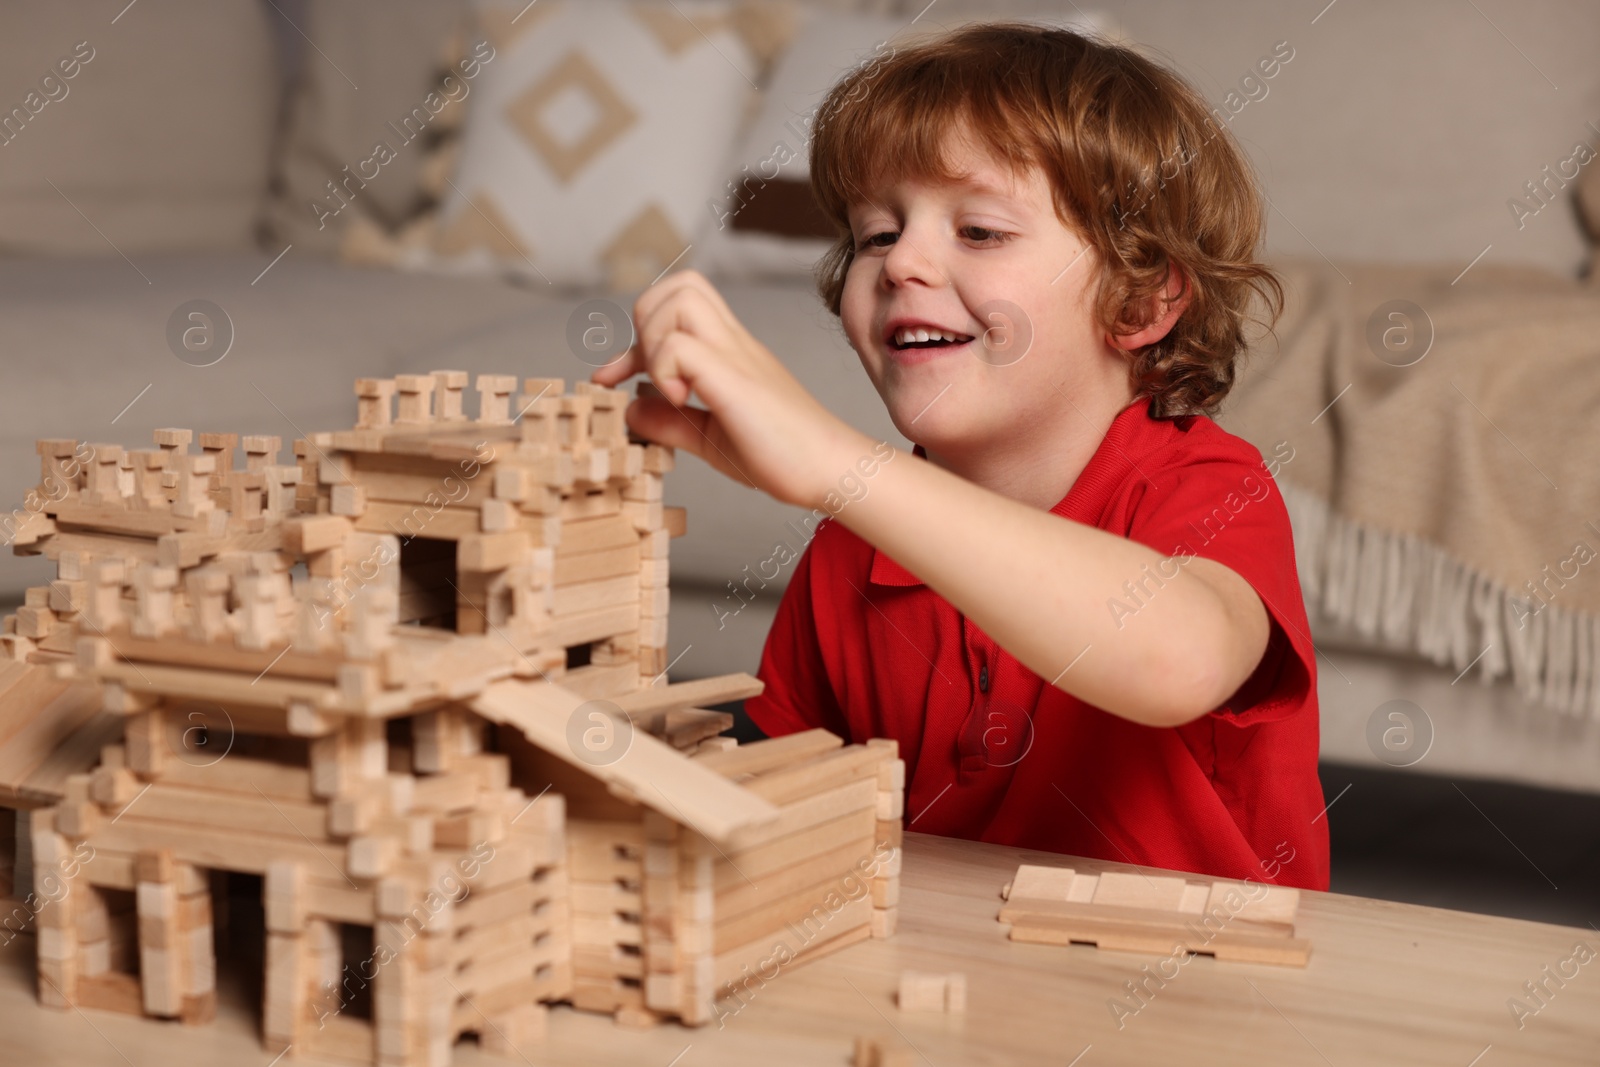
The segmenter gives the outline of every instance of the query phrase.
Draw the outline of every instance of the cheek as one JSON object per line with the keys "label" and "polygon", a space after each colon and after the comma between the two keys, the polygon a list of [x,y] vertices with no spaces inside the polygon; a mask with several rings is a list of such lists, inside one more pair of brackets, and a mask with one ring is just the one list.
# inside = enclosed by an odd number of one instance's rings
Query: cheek
{"label": "cheek", "polygon": [[873,357],[875,352],[872,335],[872,322],[875,311],[872,298],[871,280],[865,276],[866,270],[853,265],[847,277],[841,297],[840,312],[841,324],[849,341],[863,359]]}

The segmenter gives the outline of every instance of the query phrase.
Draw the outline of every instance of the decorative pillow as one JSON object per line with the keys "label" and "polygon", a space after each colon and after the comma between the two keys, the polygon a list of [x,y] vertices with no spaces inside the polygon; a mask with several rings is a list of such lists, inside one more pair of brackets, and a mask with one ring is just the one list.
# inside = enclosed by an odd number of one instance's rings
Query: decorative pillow
{"label": "decorative pillow", "polygon": [[703,219],[705,191],[713,183],[768,62],[783,47],[795,15],[792,4],[679,0],[668,4],[614,0],[542,0],[536,6],[485,4],[478,18],[499,56],[481,80],[462,141],[459,165],[446,196],[433,244],[433,266],[456,271],[508,273],[543,283],[633,289],[645,287],[669,266],[683,265]]}
{"label": "decorative pillow", "polygon": [[255,223],[265,185],[280,85],[269,18],[277,17],[257,0],[170,0],[129,6],[14,0],[4,6],[0,45],[0,251],[134,258],[146,253],[255,248]]}
{"label": "decorative pillow", "polygon": [[279,247],[292,242],[297,252],[340,252],[363,263],[392,234],[409,232],[408,243],[415,244],[419,220],[425,220],[443,182],[437,177],[454,130],[458,129],[488,54],[465,35],[466,0],[316,0],[297,13],[311,45],[291,33],[298,71],[266,210],[268,234]]}
{"label": "decorative pillow", "polygon": [[[817,14],[808,19],[777,67],[760,113],[734,151],[723,171],[730,176],[705,205],[711,221],[696,265],[719,276],[782,275],[809,276],[814,264],[836,238],[833,225],[814,202],[808,178],[812,120],[827,91],[851,70],[892,49],[974,18],[937,18],[938,6],[922,15],[886,17],[846,14]],[[1034,16],[1031,20],[1084,32],[1106,32],[1110,24],[1098,13],[1076,13]]]}

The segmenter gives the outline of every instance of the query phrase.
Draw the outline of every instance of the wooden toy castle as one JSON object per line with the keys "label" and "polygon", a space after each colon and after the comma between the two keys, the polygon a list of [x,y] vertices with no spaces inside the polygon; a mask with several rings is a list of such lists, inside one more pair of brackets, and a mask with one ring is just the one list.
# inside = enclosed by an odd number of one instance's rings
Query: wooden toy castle
{"label": "wooden toy castle", "polygon": [[719,735],[732,717],[698,707],[755,695],[762,683],[744,674],[667,684],[668,539],[684,531],[683,511],[662,506],[671,450],[627,441],[623,392],[547,379],[480,375],[476,418],[463,414],[466,372],[358,380],[356,428],[296,440],[293,464],[279,463],[280,438],[211,433],[159,429],[148,451],[62,439],[39,441],[42,480],[9,524],[14,551],[53,560],[58,574],[4,621],[0,662],[0,803],[16,816],[0,819],[1,927],[35,936],[42,1003],[203,1022],[215,1015],[217,971],[240,963],[216,945],[246,926],[239,895],[256,895],[263,1040],[268,1051],[398,1065],[446,1065],[461,1034],[512,1057],[525,1057],[547,1027],[547,1004],[563,1001],[639,1026],[670,1018],[698,1026],[741,1003],[754,975],[894,930],[904,769],[891,740],[852,746],[821,730],[740,746]]}

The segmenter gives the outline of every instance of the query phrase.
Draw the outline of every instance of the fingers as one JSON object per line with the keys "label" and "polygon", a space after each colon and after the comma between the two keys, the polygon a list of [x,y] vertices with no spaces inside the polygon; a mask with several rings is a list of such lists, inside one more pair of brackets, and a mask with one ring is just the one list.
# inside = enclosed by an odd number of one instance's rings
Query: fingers
{"label": "fingers", "polygon": [[686,292],[692,292],[705,299],[725,327],[730,327],[738,320],[712,283],[700,273],[692,269],[685,269],[669,275],[659,283],[646,289],[636,301],[634,311],[635,323],[644,323],[661,305]]}
{"label": "fingers", "polygon": [[724,347],[730,331],[731,313],[709,282],[696,272],[682,270],[647,290],[636,300],[633,326],[636,341],[619,359],[597,370],[590,379],[600,385],[614,386],[639,373],[648,373],[675,403],[687,401],[691,374],[686,374],[667,342],[677,333],[716,347]]}
{"label": "fingers", "polygon": [[[702,286],[710,290],[710,283],[696,272],[686,270],[670,275],[661,282],[647,289],[636,300],[630,325],[634,335],[634,343],[621,356],[596,370],[591,376],[590,381],[609,387],[614,386],[637,374],[650,372],[646,353],[652,352],[660,339],[661,330],[647,340],[642,332],[647,324],[656,320],[661,306],[680,290]],[[669,315],[667,321],[673,321],[673,317]]]}
{"label": "fingers", "polygon": [[694,350],[699,349],[699,343],[692,335],[679,331],[673,331],[649,350],[648,367],[651,381],[664,399],[676,406],[686,405],[695,386]]}
{"label": "fingers", "polygon": [[698,407],[674,405],[663,397],[646,395],[632,402],[626,410],[626,421],[633,432],[653,442],[689,452],[697,456],[725,475],[747,486],[753,485],[752,481],[735,463],[731,457],[732,449],[712,414]]}
{"label": "fingers", "polygon": [[705,293],[694,286],[684,284],[640,318],[637,325],[639,343],[652,361],[658,349],[671,334],[678,332],[688,334],[712,348],[723,348],[730,332],[725,321]]}
{"label": "fingers", "polygon": [[634,344],[620,356],[597,369],[591,376],[590,381],[608,387],[614,386],[637,374],[647,370],[646,361],[643,351],[636,340]]}
{"label": "fingers", "polygon": [[626,421],[631,431],[655,443],[699,454],[704,450],[703,432],[709,413],[702,409],[691,407],[679,407],[660,396],[642,396],[629,404],[626,410]]}

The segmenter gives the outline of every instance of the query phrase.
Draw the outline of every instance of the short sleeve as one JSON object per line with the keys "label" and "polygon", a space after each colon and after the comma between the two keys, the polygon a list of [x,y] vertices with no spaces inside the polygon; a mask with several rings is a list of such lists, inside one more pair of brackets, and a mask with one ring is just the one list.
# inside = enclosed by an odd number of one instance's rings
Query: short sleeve
{"label": "short sleeve", "polygon": [[818,630],[812,564],[817,541],[814,537],[796,564],[765,642],[758,675],[765,687],[761,694],[745,701],[745,712],[769,738],[820,727],[846,738],[849,734],[844,714],[838,704],[825,667]]}
{"label": "short sleeve", "polygon": [[1271,623],[1267,647],[1254,672],[1215,713],[1241,726],[1283,718],[1304,706],[1315,692],[1315,656],[1297,573],[1290,519],[1275,480],[1264,471],[1257,452],[1248,457],[1207,459],[1169,468],[1149,482],[1130,513],[1128,537],[1173,559],[1167,570],[1186,556],[1196,555],[1223,564],[1245,579],[1261,599]]}

